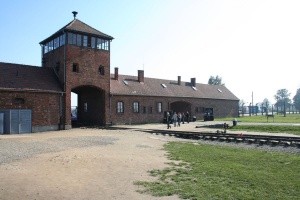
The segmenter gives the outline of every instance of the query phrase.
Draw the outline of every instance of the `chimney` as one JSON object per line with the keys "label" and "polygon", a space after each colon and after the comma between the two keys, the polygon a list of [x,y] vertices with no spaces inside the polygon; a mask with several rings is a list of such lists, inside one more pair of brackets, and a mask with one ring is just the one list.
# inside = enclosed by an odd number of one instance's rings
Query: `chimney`
{"label": "chimney", "polygon": [[140,83],[144,83],[144,70],[138,70],[138,80]]}
{"label": "chimney", "polygon": [[114,77],[117,81],[118,79],[118,67],[115,67],[115,70]]}
{"label": "chimney", "polygon": [[181,85],[181,76],[178,76],[178,85]]}
{"label": "chimney", "polygon": [[191,85],[194,87],[196,87],[196,78],[191,78]]}

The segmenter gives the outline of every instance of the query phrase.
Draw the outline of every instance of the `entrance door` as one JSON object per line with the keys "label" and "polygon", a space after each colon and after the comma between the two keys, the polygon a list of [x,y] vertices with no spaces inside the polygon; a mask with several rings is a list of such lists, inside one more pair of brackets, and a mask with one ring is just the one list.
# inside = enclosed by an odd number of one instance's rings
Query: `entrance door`
{"label": "entrance door", "polygon": [[10,134],[31,133],[31,110],[10,110]]}

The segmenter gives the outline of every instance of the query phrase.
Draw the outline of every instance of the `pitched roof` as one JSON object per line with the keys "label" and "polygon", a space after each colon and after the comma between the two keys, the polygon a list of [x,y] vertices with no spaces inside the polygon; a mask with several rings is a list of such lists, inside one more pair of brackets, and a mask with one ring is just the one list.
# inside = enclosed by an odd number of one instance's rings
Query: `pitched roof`
{"label": "pitched roof", "polygon": [[114,39],[113,37],[99,31],[95,29],[81,21],[77,19],[75,19],[62,28],[49,37],[39,43],[41,44],[45,43],[61,34],[65,31],[70,32],[74,32],[84,34],[92,35],[106,39],[110,40]]}
{"label": "pitched roof", "polygon": [[[191,83],[181,81],[181,85],[178,85],[178,82],[169,80],[150,78],[144,78],[144,83],[138,82],[138,78],[135,76],[119,75],[118,81],[112,76],[110,85],[111,87],[111,93],[115,95],[128,95],[149,96],[172,97],[202,98],[207,99],[235,100],[239,100],[235,95],[224,86],[220,85],[212,85],[196,83],[196,90],[192,87]],[[125,80],[128,84],[126,85],[123,80]],[[163,84],[166,86],[165,89],[162,85]]]}
{"label": "pitched roof", "polygon": [[19,91],[17,90],[28,91],[53,92],[62,92],[62,88],[61,88],[52,68],[41,67],[25,65],[0,62],[0,90]]}

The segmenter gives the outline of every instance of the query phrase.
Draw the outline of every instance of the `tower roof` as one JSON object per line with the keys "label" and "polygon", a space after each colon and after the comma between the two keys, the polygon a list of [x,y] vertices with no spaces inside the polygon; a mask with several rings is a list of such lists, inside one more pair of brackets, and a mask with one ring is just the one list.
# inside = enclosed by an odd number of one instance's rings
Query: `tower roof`
{"label": "tower roof", "polygon": [[114,39],[113,37],[101,32],[94,28],[77,19],[75,19],[62,28],[49,37],[39,43],[42,44],[43,44],[51,40],[64,32],[68,32],[79,33],[84,34],[91,35],[105,39],[111,40]]}

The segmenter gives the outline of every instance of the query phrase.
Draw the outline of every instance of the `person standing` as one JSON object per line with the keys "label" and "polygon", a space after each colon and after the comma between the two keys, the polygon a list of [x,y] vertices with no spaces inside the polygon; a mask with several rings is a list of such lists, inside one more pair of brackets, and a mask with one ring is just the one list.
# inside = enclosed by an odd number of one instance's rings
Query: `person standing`
{"label": "person standing", "polygon": [[166,120],[167,122],[167,129],[171,128],[170,124],[170,120],[171,120],[169,112],[167,112]]}
{"label": "person standing", "polygon": [[186,119],[189,124],[189,120],[190,116],[188,110],[186,113]]}
{"label": "person standing", "polygon": [[178,126],[180,127],[181,120],[182,116],[180,112],[178,114]]}
{"label": "person standing", "polygon": [[172,118],[173,119],[174,127],[176,127],[177,120],[178,116],[175,111]]}

